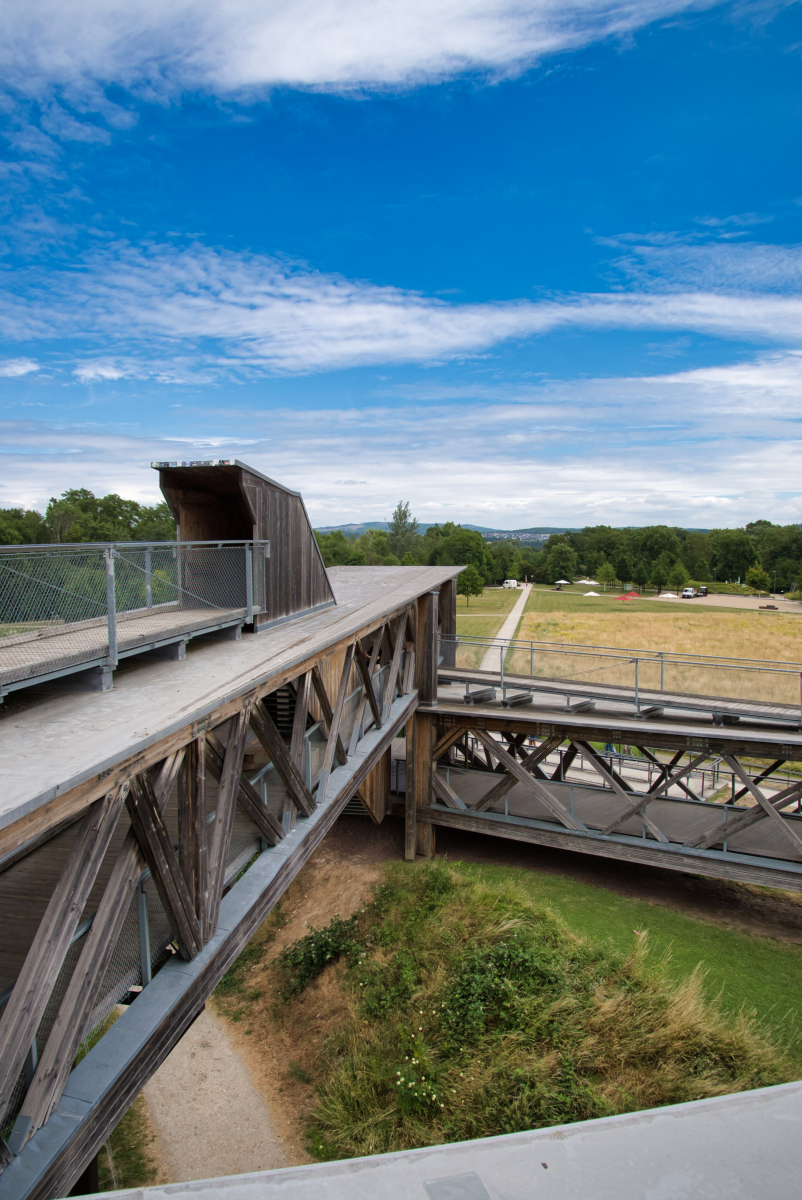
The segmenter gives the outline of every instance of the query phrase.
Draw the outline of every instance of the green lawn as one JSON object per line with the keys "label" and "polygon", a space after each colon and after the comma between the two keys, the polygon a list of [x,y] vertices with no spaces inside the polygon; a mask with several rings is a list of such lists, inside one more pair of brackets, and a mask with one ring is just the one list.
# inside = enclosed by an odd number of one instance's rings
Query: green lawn
{"label": "green lawn", "polygon": [[669,971],[676,979],[691,972],[701,961],[707,974],[706,989],[711,998],[720,995],[723,1008],[734,1013],[743,1006],[754,1011],[789,1049],[798,1074],[802,1079],[802,1026],[798,1017],[799,999],[802,994],[802,948],[695,919],[672,910],[558,876],[504,867],[451,863],[464,871],[489,882],[508,880],[524,888],[534,901],[551,906],[576,933],[598,943],[606,940],[619,950],[628,951],[637,939],[634,930],[647,930],[654,957],[670,954]]}

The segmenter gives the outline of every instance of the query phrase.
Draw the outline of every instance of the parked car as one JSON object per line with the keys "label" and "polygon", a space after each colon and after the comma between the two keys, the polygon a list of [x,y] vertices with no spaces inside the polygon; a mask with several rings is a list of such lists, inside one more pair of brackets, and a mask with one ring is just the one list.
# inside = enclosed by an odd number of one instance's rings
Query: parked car
{"label": "parked car", "polygon": [[503,588],[518,588],[518,583],[517,579],[506,579],[503,583]]}
{"label": "parked car", "polygon": [[695,588],[691,587],[687,587],[683,590],[681,598],[686,599],[694,598],[699,594]]}
{"label": "parked car", "polygon": [[707,586],[701,586],[699,589],[699,596],[708,596],[708,590]]}

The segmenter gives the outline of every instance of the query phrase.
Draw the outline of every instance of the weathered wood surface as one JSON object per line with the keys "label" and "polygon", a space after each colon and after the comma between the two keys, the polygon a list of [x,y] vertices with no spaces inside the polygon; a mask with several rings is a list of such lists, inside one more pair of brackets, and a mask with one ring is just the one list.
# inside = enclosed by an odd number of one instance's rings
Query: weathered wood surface
{"label": "weathered wood surface", "polygon": [[107,850],[123,806],[127,788],[115,789],[95,804],[85,817],[72,850],[37,931],[11,996],[0,1019],[0,1113],[4,1113],[16,1081],[60,970],[86,901]]}
{"label": "weathered wood surface", "polygon": [[240,642],[208,642],[180,663],[142,663],[117,679],[111,693],[58,696],[0,723],[0,774],[5,782],[0,801],[0,859],[66,819],[79,814],[117,783],[131,778],[236,713],[246,701],[258,698],[291,680],[322,656],[378,629],[390,618],[400,615],[420,593],[454,575],[457,567],[342,567],[329,571],[338,606],[279,626],[266,635],[245,636]]}
{"label": "weathered wood surface", "polygon": [[[347,765],[333,770],[328,797],[307,822],[300,822],[280,848],[267,851],[224,900],[219,934],[192,963],[177,971],[165,968],[130,1011],[137,1033],[126,1034],[122,1020],[110,1031],[111,1039],[104,1047],[113,1047],[120,1038],[118,1054],[112,1049],[94,1057],[101,1062],[98,1071],[89,1055],[69,1079],[65,1094],[53,1117],[4,1173],[4,1190],[9,1200],[45,1200],[66,1194],[85,1165],[186,1030],[209,995],[336,820],[348,800],[360,789],[416,706],[415,695],[397,699],[387,724],[379,731],[371,731],[365,739],[368,744]],[[154,1013],[150,1026],[142,1015],[151,1005]],[[57,1120],[62,1110],[67,1114],[66,1124]],[[91,1105],[84,1099],[92,1092]]]}

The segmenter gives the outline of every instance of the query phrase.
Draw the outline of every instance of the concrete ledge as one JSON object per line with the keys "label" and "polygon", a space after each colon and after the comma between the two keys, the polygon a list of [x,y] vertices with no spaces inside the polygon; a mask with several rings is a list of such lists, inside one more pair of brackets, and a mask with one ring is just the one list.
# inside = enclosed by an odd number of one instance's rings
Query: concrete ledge
{"label": "concrete ledge", "polygon": [[739,1094],[522,1133],[399,1153],[114,1193],[120,1200],[219,1197],[225,1200],[359,1200],[540,1200],[796,1200],[800,1193],[798,1144],[802,1130],[802,1081]]}

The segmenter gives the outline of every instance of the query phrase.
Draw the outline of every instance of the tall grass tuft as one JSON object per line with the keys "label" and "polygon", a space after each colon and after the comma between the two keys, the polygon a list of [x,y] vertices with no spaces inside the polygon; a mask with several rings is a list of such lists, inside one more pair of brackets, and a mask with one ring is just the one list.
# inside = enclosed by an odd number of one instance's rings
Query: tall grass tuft
{"label": "tall grass tuft", "polygon": [[345,923],[338,919],[325,937],[315,930],[279,955],[278,1012],[292,1022],[292,999],[309,986],[341,991],[340,1020],[327,1036],[316,1064],[316,1097],[310,1138],[312,1151],[320,1158],[357,1156],[511,1132],[702,1098],[781,1082],[789,1078],[789,1066],[748,1013],[726,1018],[704,995],[700,970],[678,983],[669,979],[664,963],[652,961],[643,936],[629,957],[578,938],[549,910],[535,906],[521,889],[509,883],[485,884],[451,870],[442,860],[421,864],[390,863],[370,905]]}

